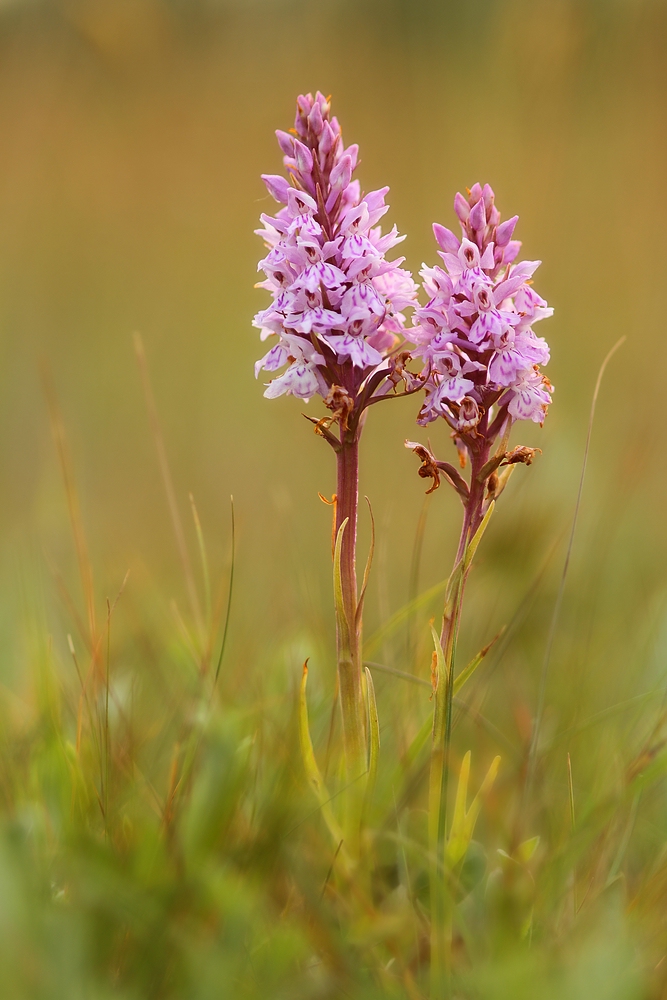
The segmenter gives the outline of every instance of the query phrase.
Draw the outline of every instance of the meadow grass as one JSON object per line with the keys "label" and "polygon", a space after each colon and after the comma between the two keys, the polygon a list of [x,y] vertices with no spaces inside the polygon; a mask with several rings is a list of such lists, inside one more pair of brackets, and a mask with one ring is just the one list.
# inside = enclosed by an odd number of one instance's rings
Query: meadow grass
{"label": "meadow grass", "polygon": [[[2,699],[0,878],[0,963],[6,997],[309,997],[425,997],[429,995],[430,871],[433,861],[427,833],[428,768],[431,721],[428,620],[442,600],[445,581],[416,594],[366,638],[367,665],[375,679],[382,735],[377,780],[366,807],[361,863],[350,878],[323,814],[338,815],[346,778],[339,770],[341,733],[331,686],[321,679],[306,693],[315,755],[333,795],[323,810],[310,789],[299,741],[299,668],[294,649],[265,649],[262,668],[247,689],[225,681],[243,671],[243,649],[224,650],[229,618],[245,612],[233,603],[233,519],[230,525],[228,561],[219,586],[212,587],[204,537],[193,502],[195,550],[189,551],[140,341],[137,348],[152,429],[184,578],[185,606],[173,609],[170,627],[151,619],[150,608],[125,600],[128,581],[104,603],[99,600],[79,506],[76,477],[55,393],[49,388],[52,427],[63,476],[83,598],[79,603],[56,572],[47,586],[59,590],[69,628],[65,644],[29,621],[26,663],[33,675],[29,707],[6,694]],[[537,740],[523,701],[493,707],[504,696],[493,679],[520,640],[545,577],[566,552],[557,538],[505,627],[454,700],[451,786],[472,766],[468,807],[495,753],[501,757],[497,779],[483,797],[473,840],[450,878],[452,995],[462,997],[660,997],[666,982],[662,925],[667,869],[661,831],[664,823],[664,689],[659,685],[610,703],[592,716],[579,710],[571,676],[544,704]],[[548,649],[545,628],[528,636],[529,656]],[[401,668],[374,658],[390,648]],[[310,637],[312,652],[319,653],[329,637]],[[622,647],[605,653],[615,663],[629,653]],[[326,661],[310,667],[322,675]]]}

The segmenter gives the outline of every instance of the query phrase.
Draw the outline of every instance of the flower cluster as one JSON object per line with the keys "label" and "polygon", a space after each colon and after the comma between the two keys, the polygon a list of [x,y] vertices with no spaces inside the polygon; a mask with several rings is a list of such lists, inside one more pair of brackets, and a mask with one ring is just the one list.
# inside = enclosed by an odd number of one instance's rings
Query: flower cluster
{"label": "flower cluster", "polygon": [[421,271],[429,302],[415,313],[414,328],[408,336],[417,345],[412,355],[423,358],[426,398],[417,421],[424,426],[442,415],[454,430],[462,452],[484,418],[485,434],[492,406],[494,430],[514,420],[529,419],[542,424],[553,388],[538,366],[549,361],[548,343],[534,334],[532,324],[553,314],[543,299],[532,289],[530,280],[540,261],[515,262],[522,244],[512,239],[518,216],[501,223],[491,186],[475,184],[466,197],[457,193],[454,206],[462,227],[462,238],[437,223],[433,228],[444,266],[426,267]]}
{"label": "flower cluster", "polygon": [[342,389],[350,407],[373,373],[392,370],[388,356],[404,334],[405,317],[402,310],[414,306],[417,288],[409,272],[399,267],[404,258],[388,261],[385,256],[400,240],[395,227],[385,236],[377,224],[388,209],[384,202],[388,187],[362,195],[358,181],[352,178],[358,159],[358,146],[344,147],[338,119],[331,117],[329,100],[320,93],[298,97],[295,127],[291,133],[276,131],[289,180],[280,174],[262,176],[270,194],[283,206],[273,218],[262,214],[263,228],[257,231],[268,247],[268,253],[258,265],[267,277],[258,285],[272,293],[272,305],[257,314],[253,324],[261,330],[261,339],[278,338],[269,351],[255,366],[256,378],[263,369],[272,374],[288,367],[267,385],[265,397],[292,394],[305,400],[317,394],[329,399]]}

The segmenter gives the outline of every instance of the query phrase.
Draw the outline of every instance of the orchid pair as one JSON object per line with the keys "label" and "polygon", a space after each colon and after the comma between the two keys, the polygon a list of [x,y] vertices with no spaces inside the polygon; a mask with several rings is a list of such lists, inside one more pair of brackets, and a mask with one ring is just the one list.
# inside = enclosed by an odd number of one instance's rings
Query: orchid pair
{"label": "orchid pair", "polygon": [[[531,464],[534,449],[508,446],[511,427],[518,419],[543,423],[553,388],[539,367],[549,361],[549,346],[533,332],[533,325],[553,312],[531,286],[539,261],[517,261],[521,244],[513,238],[518,217],[502,222],[491,187],[477,184],[453,201],[462,237],[437,223],[433,227],[443,264],[421,269],[422,287],[429,301],[420,305],[418,287],[401,258],[387,256],[402,240],[394,227],[384,236],[379,223],[387,211],[387,187],[364,195],[354,175],[358,160],[358,146],[344,146],[340,124],[331,114],[330,100],[320,93],[298,97],[294,129],[276,132],[287,175],[263,175],[268,191],[281,206],[273,216],[263,215],[259,233],[269,250],[258,266],[266,277],[258,285],[271,293],[272,301],[253,321],[271,348],[255,366],[255,375],[268,371],[267,398],[289,393],[306,401],[319,394],[329,412],[321,418],[307,417],[336,453],[338,475],[334,506],[334,560],[339,686],[348,794],[342,835],[350,865],[358,859],[363,802],[359,789],[374,775],[379,742],[373,684],[361,656],[362,609],[367,573],[359,593],[356,572],[359,440],[367,409],[380,401],[423,393],[417,424],[425,426],[441,417],[450,427],[460,466],[438,460],[424,444],[405,442],[421,458],[420,476],[432,479],[431,492],[445,478],[460,495],[464,509],[460,543],[446,595],[442,629],[435,637],[433,684],[435,690],[431,779],[432,849],[444,864],[443,834],[452,697],[455,688],[454,651],[464,587],[473,556],[496,501],[517,463]],[[318,793],[323,787],[306,728],[301,735],[309,774]],[[468,480],[458,470],[470,466]]]}

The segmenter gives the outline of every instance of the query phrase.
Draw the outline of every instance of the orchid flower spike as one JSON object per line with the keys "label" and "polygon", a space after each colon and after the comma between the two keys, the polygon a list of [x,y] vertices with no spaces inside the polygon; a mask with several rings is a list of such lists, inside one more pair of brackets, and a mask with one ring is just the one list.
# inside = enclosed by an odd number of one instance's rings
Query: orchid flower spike
{"label": "orchid flower spike", "polygon": [[352,178],[358,161],[358,146],[344,146],[341,131],[328,100],[320,92],[298,97],[295,127],[291,132],[276,132],[287,175],[263,175],[268,191],[282,206],[274,216],[261,215],[263,228],[256,232],[264,239],[268,252],[258,265],[266,277],[258,285],[271,293],[271,305],[257,314],[253,323],[272,347],[255,365],[256,378],[263,370],[274,376],[264,391],[268,398],[290,393],[304,400],[320,394],[333,413],[328,422],[339,421],[342,431],[355,424],[374,393],[390,391],[405,374],[391,353],[404,338],[405,310],[415,306],[417,288],[409,272],[400,266],[404,258],[388,261],[387,253],[402,240],[395,228],[383,236],[378,222],[388,209],[384,202],[388,187],[362,195],[358,181]]}
{"label": "orchid flower spike", "polygon": [[424,360],[423,377],[426,397],[417,420],[423,426],[442,416],[452,428],[463,466],[467,458],[489,453],[490,445],[501,432],[504,439],[512,423],[519,420],[544,421],[553,388],[539,368],[550,360],[547,342],[534,334],[533,324],[552,315],[553,311],[533,289],[531,279],[540,261],[516,261],[521,244],[512,239],[518,216],[501,223],[491,186],[476,184],[465,196],[457,193],[454,206],[462,231],[460,240],[452,231],[436,223],[433,228],[444,266],[426,267],[421,272],[430,301],[415,313],[414,328],[408,335],[416,346],[411,354]]}

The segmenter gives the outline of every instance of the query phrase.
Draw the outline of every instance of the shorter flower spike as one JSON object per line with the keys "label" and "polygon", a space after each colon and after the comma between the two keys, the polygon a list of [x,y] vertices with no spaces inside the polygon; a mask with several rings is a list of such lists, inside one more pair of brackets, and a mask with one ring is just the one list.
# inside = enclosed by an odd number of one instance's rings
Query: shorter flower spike
{"label": "shorter flower spike", "polygon": [[516,215],[502,224],[491,186],[475,184],[467,195],[457,194],[453,205],[461,225],[461,240],[439,223],[433,227],[444,266],[424,267],[421,273],[429,301],[415,313],[413,330],[408,335],[416,346],[412,353],[424,361],[422,376],[426,397],[417,421],[423,426],[442,416],[452,428],[461,456],[480,450],[478,438],[482,434],[488,444],[514,421],[526,419],[542,424],[554,389],[539,368],[550,360],[547,342],[534,334],[533,324],[552,315],[553,311],[533,289],[531,279],[540,261],[515,262],[521,245],[512,238],[517,221]]}

